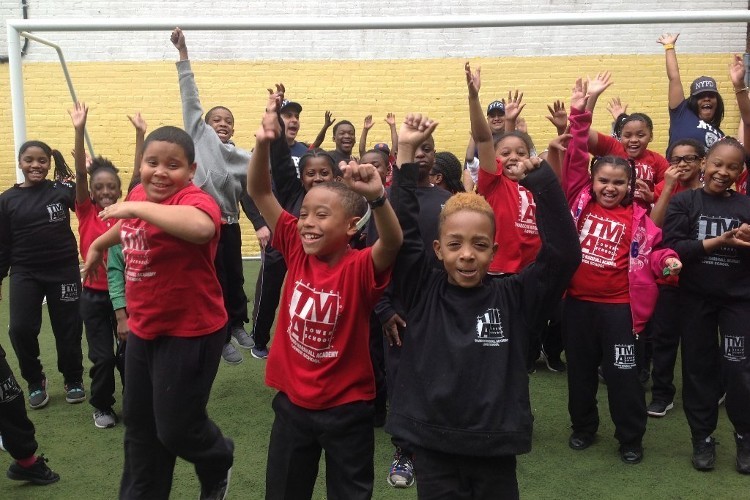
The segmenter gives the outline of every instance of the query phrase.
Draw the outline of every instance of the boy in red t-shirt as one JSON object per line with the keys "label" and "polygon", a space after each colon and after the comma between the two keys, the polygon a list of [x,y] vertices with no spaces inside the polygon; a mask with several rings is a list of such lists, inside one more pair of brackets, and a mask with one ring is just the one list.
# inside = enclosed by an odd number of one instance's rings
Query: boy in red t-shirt
{"label": "boy in red t-shirt", "polygon": [[84,275],[95,275],[106,249],[121,241],[126,265],[125,271],[129,329],[123,409],[125,426],[125,459],[120,491],[120,498],[169,498],[176,456],[194,464],[201,486],[201,498],[225,498],[233,459],[233,444],[208,417],[206,407],[225,341],[226,312],[214,265],[221,225],[220,209],[213,198],[191,183],[196,169],[194,143],[187,133],[177,127],[162,127],[149,134],[144,143],[140,171],[142,184],[130,191],[128,200],[105,207],[98,215],[102,220],[119,219],[115,225],[91,244],[84,268]]}
{"label": "boy in red t-shirt", "polygon": [[[272,193],[268,167],[272,140],[278,139],[281,129],[277,112],[285,89],[277,84],[277,91],[270,95],[262,125],[256,134],[256,147],[248,168],[248,191],[274,234],[272,245],[282,253],[289,269],[275,334],[274,349],[270,352],[266,374],[266,384],[279,390],[273,402],[275,417],[270,439],[266,478],[266,498],[311,498],[317,474],[321,450],[325,450],[328,498],[367,499],[372,497],[374,438],[372,423],[375,386],[369,351],[368,320],[370,312],[389,280],[392,266],[402,242],[402,233],[394,212],[386,198],[382,182],[374,166],[341,163],[345,183],[329,182],[316,185],[307,192],[301,206],[299,220],[284,211]],[[373,246],[360,251],[349,248],[349,241],[356,232],[365,197],[369,203],[380,237]],[[434,129],[434,124],[425,117],[418,137]]]}

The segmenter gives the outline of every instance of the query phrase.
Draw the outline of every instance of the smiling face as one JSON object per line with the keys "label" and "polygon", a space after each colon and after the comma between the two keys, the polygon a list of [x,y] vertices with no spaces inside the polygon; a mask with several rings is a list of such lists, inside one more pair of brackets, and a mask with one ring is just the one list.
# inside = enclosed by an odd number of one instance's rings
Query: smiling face
{"label": "smiling face", "polygon": [[295,142],[300,126],[300,115],[296,110],[286,109],[280,114],[285,126],[285,134],[287,142],[290,146]]}
{"label": "smiling face", "polygon": [[99,170],[92,175],[90,181],[90,192],[93,199],[96,204],[103,208],[107,207],[113,204],[119,199],[122,194],[119,180],[116,174],[108,170]]}
{"label": "smiling face", "polygon": [[704,191],[709,194],[714,195],[726,195],[728,190],[737,179],[742,172],[744,167],[744,159],[743,152],[738,148],[728,144],[720,144],[713,147],[704,161]]}
{"label": "smiling face", "polygon": [[336,147],[336,149],[345,154],[351,155],[352,150],[355,143],[355,130],[353,126],[347,123],[342,123],[336,129],[333,137]]}
{"label": "smiling face", "polygon": [[620,141],[626,152],[630,158],[637,158],[645,152],[649,143],[653,140],[653,135],[645,122],[638,120],[630,120],[622,127]]}
{"label": "smiling face", "polygon": [[196,169],[196,163],[189,163],[184,150],[180,145],[170,142],[154,140],[148,143],[143,153],[141,164],[141,179],[148,201],[159,203],[167,199],[190,184]]}
{"label": "smiling face", "polygon": [[300,173],[301,178],[305,191],[310,191],[315,185],[334,180],[334,175],[331,161],[326,157],[311,157],[306,159]]}
{"label": "smiling face", "polygon": [[339,193],[323,186],[313,188],[306,194],[301,207],[297,226],[304,250],[307,255],[315,255],[322,261],[331,263],[336,261],[346,250],[349,241],[356,231],[355,225],[358,218],[348,214],[344,207]]}
{"label": "smiling face", "polygon": [[[701,168],[702,160],[699,153],[693,146],[687,145],[678,145],[673,148],[669,159],[670,165],[678,167],[678,181],[682,184],[686,184],[699,177]],[[673,160],[679,160],[676,164]]]}
{"label": "smiling face", "polygon": [[593,184],[592,189],[595,199],[602,207],[610,209],[619,206],[628,193],[630,179],[628,171],[623,167],[610,164],[603,164],[598,167],[592,177]]}
{"label": "smiling face", "polygon": [[498,142],[495,152],[497,157],[501,159],[503,167],[503,174],[511,180],[519,180],[519,174],[515,171],[509,169],[530,156],[529,149],[525,142],[519,137],[511,135],[505,137]]}
{"label": "smiling face", "polygon": [[222,143],[226,143],[230,140],[234,133],[234,119],[229,109],[218,107],[211,110],[206,120],[209,125],[214,129]]}
{"label": "smiling face", "polygon": [[463,209],[448,215],[441,223],[439,240],[434,241],[433,245],[437,258],[442,261],[448,276],[449,283],[466,288],[479,286],[486,275],[498,245],[494,241],[494,226],[487,214],[476,211]]}
{"label": "smiling face", "polygon": [[494,109],[487,114],[487,120],[493,134],[496,135],[501,133],[504,131],[505,123],[505,117],[504,112],[498,109]]}
{"label": "smiling face", "polygon": [[50,158],[43,149],[37,146],[30,146],[23,151],[19,156],[19,167],[22,171],[24,178],[24,182],[20,185],[23,187],[29,187],[41,183],[48,175],[50,168]]}
{"label": "smiling face", "polygon": [[713,119],[718,107],[718,95],[714,92],[703,92],[695,95],[695,101],[697,105],[698,117],[705,122],[711,122]]}

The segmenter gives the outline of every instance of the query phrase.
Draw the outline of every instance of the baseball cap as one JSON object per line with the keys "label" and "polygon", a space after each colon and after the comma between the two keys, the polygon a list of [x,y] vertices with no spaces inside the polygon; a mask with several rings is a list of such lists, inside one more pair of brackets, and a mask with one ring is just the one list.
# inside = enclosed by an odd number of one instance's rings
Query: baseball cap
{"label": "baseball cap", "polygon": [[302,107],[299,103],[295,102],[286,99],[282,101],[281,106],[279,112],[281,113],[287,108],[291,109],[296,110],[297,114],[302,112]]}
{"label": "baseball cap", "polygon": [[701,76],[693,81],[690,88],[690,97],[694,96],[703,92],[709,92],[718,93],[718,88],[716,82],[713,78],[705,76]]}
{"label": "baseball cap", "polygon": [[378,143],[373,146],[373,149],[381,151],[390,156],[390,149],[387,143]]}
{"label": "baseball cap", "polygon": [[494,101],[489,104],[489,105],[487,109],[487,114],[489,115],[491,111],[498,110],[502,113],[504,114],[505,110],[504,102],[500,101]]}

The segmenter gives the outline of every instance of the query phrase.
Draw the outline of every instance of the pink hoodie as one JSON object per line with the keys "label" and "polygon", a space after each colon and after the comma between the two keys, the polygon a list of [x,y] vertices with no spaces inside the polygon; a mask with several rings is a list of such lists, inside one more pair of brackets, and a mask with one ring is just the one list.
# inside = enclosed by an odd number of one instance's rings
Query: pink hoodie
{"label": "pink hoodie", "polygon": [[[661,277],[666,264],[666,259],[671,257],[678,258],[677,253],[670,249],[661,248],[662,231],[650,220],[644,208],[632,203],[633,216],[628,275],[630,302],[634,334],[641,332],[653,313],[658,296],[657,278]],[[576,226],[580,216],[589,203],[594,203],[591,190],[592,184],[589,169],[588,137],[593,114],[572,108],[569,116],[570,132],[572,136],[566,152],[562,175],[562,183]]]}

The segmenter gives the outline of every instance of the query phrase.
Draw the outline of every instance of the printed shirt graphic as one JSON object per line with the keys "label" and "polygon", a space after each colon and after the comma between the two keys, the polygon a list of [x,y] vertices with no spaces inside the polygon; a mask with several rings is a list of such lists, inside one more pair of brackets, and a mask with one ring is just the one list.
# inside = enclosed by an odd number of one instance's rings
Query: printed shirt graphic
{"label": "printed shirt graphic", "polygon": [[635,344],[615,344],[613,353],[614,357],[613,364],[615,368],[622,369],[633,369],[636,367],[635,350]]}
{"label": "printed shirt graphic", "polygon": [[746,359],[745,344],[746,336],[728,333],[724,335],[723,342],[723,354],[726,359],[731,362],[741,362]]}
{"label": "printed shirt graphic", "polygon": [[[636,177],[646,182],[653,191],[654,186],[664,179],[664,175],[669,166],[668,161],[661,155],[650,150],[646,149],[638,157],[633,159],[635,164]],[[627,160],[629,157],[622,143],[614,138],[600,133],[598,133],[598,142],[596,147],[591,150],[591,155],[598,156],[613,155]]]}
{"label": "printed shirt graphic", "polygon": [[[194,337],[217,332],[227,321],[221,289],[215,272],[214,261],[220,233],[220,214],[218,206],[211,196],[191,184],[160,204],[165,205],[187,205],[196,207],[210,216],[217,230],[211,241],[205,244],[193,244],[175,237],[155,226],[140,219],[125,219],[122,224],[121,235],[125,264],[126,294],[129,316],[128,323],[130,330],[139,337],[150,340],[163,335],[182,337]],[[129,201],[147,201],[143,188],[140,184],[130,192]]]}
{"label": "printed shirt graphic", "polygon": [[628,275],[630,244],[632,233],[632,207],[617,207],[613,209],[606,209],[593,201],[587,207],[578,222],[579,238],[582,251],[582,262],[570,283],[568,291],[571,296],[584,300],[609,303],[629,303]]}
{"label": "printed shirt graphic", "polygon": [[[96,238],[105,233],[117,220],[110,220],[104,221],[97,215],[102,209],[91,200],[86,200],[83,204],[75,203],[75,213],[79,223],[78,228],[80,244],[80,252],[83,259],[85,261],[90,246]],[[99,272],[96,278],[90,278],[84,284],[85,287],[96,290],[104,291],[108,291],[107,276],[105,272]],[[107,255],[105,252],[103,265],[106,269]]]}
{"label": "printed shirt graphic", "polygon": [[[736,228],[741,225],[741,221],[735,218],[730,218],[701,214],[698,219],[696,228],[697,232],[696,239],[700,241],[713,238],[719,236],[725,232]],[[730,247],[720,247],[719,249],[701,259],[702,264],[713,266],[730,267],[737,266],[741,264],[737,249]]]}
{"label": "printed shirt graphic", "polygon": [[670,119],[669,142],[670,147],[676,141],[681,139],[690,138],[697,140],[700,144],[705,144],[706,149],[710,148],[714,143],[726,135],[721,130],[698,118],[698,116],[688,108],[688,102],[686,98],[682,103],[675,108],[669,110]]}
{"label": "printed shirt graphic", "polygon": [[509,342],[504,328],[500,309],[494,308],[490,308],[476,318],[476,337],[474,341],[487,347],[498,346],[499,344]]}
{"label": "printed shirt graphic", "polygon": [[370,247],[360,251],[349,249],[337,264],[332,267],[317,258],[304,253],[297,229],[297,219],[283,211],[274,231],[272,245],[281,251],[288,266],[287,281],[284,287],[276,330],[266,369],[266,384],[285,393],[294,404],[309,409],[325,409],[351,402],[373,399],[375,394],[374,379],[369,353],[369,315],[390,279],[390,270],[375,277]]}
{"label": "printed shirt graphic", "polygon": [[479,169],[479,182],[477,188],[478,193],[484,196],[493,209],[495,215],[496,225],[495,241],[500,244],[490,266],[490,273],[518,273],[526,265],[534,260],[541,246],[541,242],[536,224],[536,205],[531,192],[516,182],[509,179],[503,174],[501,161],[497,159],[497,173],[490,174],[483,170]]}

